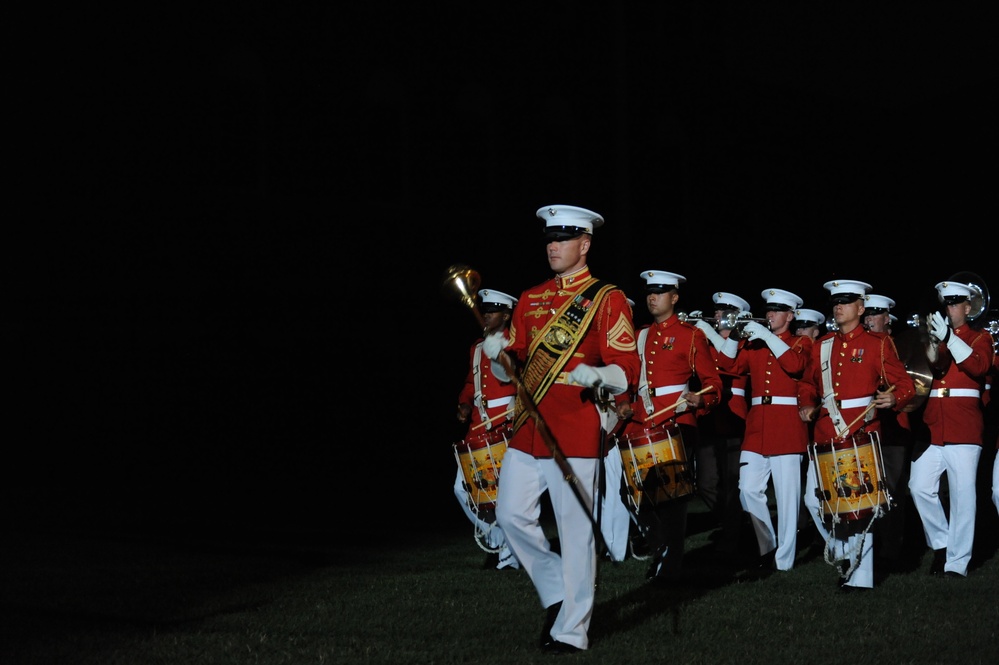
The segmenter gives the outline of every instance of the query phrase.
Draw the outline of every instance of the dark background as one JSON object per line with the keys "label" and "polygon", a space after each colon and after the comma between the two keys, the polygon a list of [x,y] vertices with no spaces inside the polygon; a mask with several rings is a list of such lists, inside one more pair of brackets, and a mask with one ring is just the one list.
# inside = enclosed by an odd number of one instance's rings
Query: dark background
{"label": "dark background", "polygon": [[763,288],[780,287],[802,296],[806,306],[826,312],[824,282],[834,278],[862,280],[896,300],[899,318],[935,308],[935,283],[969,271],[999,289],[996,255],[996,77],[994,12],[939,3],[884,7],[779,5],[582,7],[569,3],[416,5],[230,3],[81,17],[68,47],[48,54],[32,163],[43,188],[25,222],[41,229],[43,256],[16,280],[14,423],[20,423],[3,489],[7,523],[37,528],[199,531],[392,532],[464,524],[450,488],[456,469],[452,444],[464,434],[453,413],[478,325],[441,283],[448,265],[464,262],[480,272],[483,286],[515,294],[549,275],[535,209],[560,202],[592,208],[608,220],[597,232],[590,266],[637,298],[636,323],[649,322],[641,303],[642,269],[661,269],[686,275],[680,309],[706,309],[715,290],[736,292],[758,309]]}

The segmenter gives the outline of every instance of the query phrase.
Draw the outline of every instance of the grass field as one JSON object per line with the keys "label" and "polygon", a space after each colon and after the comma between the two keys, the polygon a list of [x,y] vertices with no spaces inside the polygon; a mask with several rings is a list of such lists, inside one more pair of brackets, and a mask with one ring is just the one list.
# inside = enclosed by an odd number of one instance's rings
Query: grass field
{"label": "grass field", "polygon": [[[544,614],[524,571],[482,569],[484,556],[467,526],[428,533],[421,540],[366,535],[345,546],[329,533],[156,536],[23,532],[7,533],[3,550],[0,662],[6,665],[298,664],[323,663],[526,663],[551,661],[535,643]],[[687,583],[663,589],[644,583],[645,561],[601,562],[589,651],[565,658],[592,663],[996,663],[999,652],[999,561],[996,556],[996,512],[980,521],[992,531],[980,537],[969,577],[961,581],[928,576],[930,552],[917,541],[902,568],[868,593],[843,594],[835,589],[837,571],[823,560],[820,548],[801,548],[795,570],[755,580],[746,578],[742,563],[721,563],[712,556],[714,529],[704,525],[693,502],[686,560]]]}

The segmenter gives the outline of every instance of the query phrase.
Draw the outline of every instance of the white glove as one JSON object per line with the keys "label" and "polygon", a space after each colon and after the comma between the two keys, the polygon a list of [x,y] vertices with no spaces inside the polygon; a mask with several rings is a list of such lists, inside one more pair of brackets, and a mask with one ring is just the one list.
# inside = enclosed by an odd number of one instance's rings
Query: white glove
{"label": "white glove", "polygon": [[743,329],[745,336],[751,339],[758,339],[766,342],[768,338],[773,336],[773,333],[766,327],[756,321],[749,321],[744,324]]}
{"label": "white glove", "polygon": [[493,376],[499,381],[503,383],[509,383],[511,379],[502,363],[499,359],[491,360],[490,365]]}
{"label": "white glove", "polygon": [[695,322],[695,326],[703,331],[713,346],[719,351],[720,351],[725,339],[717,332],[713,326],[702,319],[700,319]]}
{"label": "white glove", "polygon": [[727,338],[729,339],[725,339],[723,345],[718,349],[721,353],[730,358],[735,358],[738,352],[739,345],[737,340],[732,337]]}
{"label": "white glove", "polygon": [[604,388],[614,395],[622,394],[627,388],[627,380],[623,369],[616,365],[610,365],[602,367],[595,367],[585,364],[579,364],[569,373],[569,378],[572,383],[592,388],[600,387]]}
{"label": "white glove", "polygon": [[789,350],[789,346],[778,336],[758,322],[754,321],[750,321],[745,324],[744,330],[748,333],[751,338],[763,340],[771,350],[775,357],[779,358],[784,353]]}
{"label": "white glove", "polygon": [[507,345],[507,340],[503,332],[498,331],[489,335],[484,339],[482,348],[487,357],[492,360],[496,360]]}
{"label": "white glove", "polygon": [[960,363],[967,359],[972,353],[971,347],[959,337],[955,334],[952,334],[947,342],[948,348],[955,362]]}
{"label": "white glove", "polygon": [[946,343],[950,334],[950,328],[947,320],[943,315],[938,312],[933,312],[929,315],[928,322],[928,327],[930,332],[938,341]]}

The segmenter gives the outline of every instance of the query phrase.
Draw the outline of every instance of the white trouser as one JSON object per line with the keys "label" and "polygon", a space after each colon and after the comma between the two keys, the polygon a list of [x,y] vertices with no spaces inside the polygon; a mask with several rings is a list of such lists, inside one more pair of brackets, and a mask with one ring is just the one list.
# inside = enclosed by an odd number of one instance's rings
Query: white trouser
{"label": "white trouser", "polygon": [[999,512],[999,454],[998,452],[993,463],[992,486],[992,500]]}
{"label": "white trouser", "polygon": [[485,546],[493,550],[498,550],[498,558],[497,569],[502,569],[507,567],[519,568],[519,563],[513,555],[506,544],[502,529],[495,522],[489,523],[482,520],[472,508],[472,500],[465,487],[465,480],[461,469],[458,469],[454,486],[454,493],[463,511],[475,528],[476,533],[482,533]]}
{"label": "white trouser", "polygon": [[811,515],[819,533],[826,545],[826,552],[830,554],[834,560],[848,562],[852,570],[844,583],[848,586],[874,588],[874,567],[873,563],[874,535],[871,531],[844,536],[842,529],[837,530],[834,523],[832,533],[826,526],[823,516],[824,512],[821,502],[815,492],[818,485],[818,473],[815,460],[809,459],[803,502],[806,509]]}
{"label": "white trouser", "polygon": [[601,503],[600,526],[604,543],[613,561],[620,562],[626,559],[631,520],[631,511],[622,498],[621,489],[625,481],[619,447],[613,446],[604,461],[604,468],[606,488]]}
{"label": "white trouser", "polygon": [[[539,459],[515,449],[509,449],[503,458],[502,479],[497,494],[497,521],[503,529],[509,546],[534,585],[543,608],[562,601],[562,605],[551,631],[552,638],[582,649],[588,649],[588,629],[594,608],[597,561],[594,532],[591,519],[553,459]],[[595,458],[568,458],[569,463],[580,488],[590,497],[594,496],[599,460]],[[547,490],[556,522],[561,554],[553,552],[540,521],[542,495]]]}
{"label": "white trouser", "polygon": [[[741,506],[750,516],[757,538],[760,554],[765,554],[775,549],[775,564],[778,570],[787,571],[793,568],[796,551],[796,540],[801,493],[801,454],[790,454],[771,456],[764,456],[754,452],[742,451],[740,457],[739,489]],[[771,477],[777,509],[777,533],[775,531],[768,503],[767,490]]]}
{"label": "white trouser", "polygon": [[[910,493],[922,522],[924,533],[928,546],[935,550],[946,548],[947,556],[944,572],[952,571],[966,576],[972,554],[976,516],[976,489],[977,467],[983,448],[978,444],[948,444],[944,445],[932,445],[912,463],[909,484]],[[939,496],[940,478],[945,471],[947,475],[949,503],[949,521]]]}

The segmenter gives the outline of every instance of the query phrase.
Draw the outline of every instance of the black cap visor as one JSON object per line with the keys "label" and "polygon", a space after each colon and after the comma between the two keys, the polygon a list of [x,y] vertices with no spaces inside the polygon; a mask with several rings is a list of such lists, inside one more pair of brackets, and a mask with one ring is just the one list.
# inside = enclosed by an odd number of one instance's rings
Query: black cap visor
{"label": "black cap visor", "polygon": [[659,284],[648,284],[646,287],[646,293],[660,294],[670,292],[677,289],[676,285]]}
{"label": "black cap visor", "polygon": [[545,229],[544,238],[548,241],[562,241],[575,238],[587,232],[586,228],[571,226],[550,226]]}
{"label": "black cap visor", "polygon": [[833,305],[842,304],[849,304],[863,298],[862,294],[844,293],[832,295],[829,302]]}

